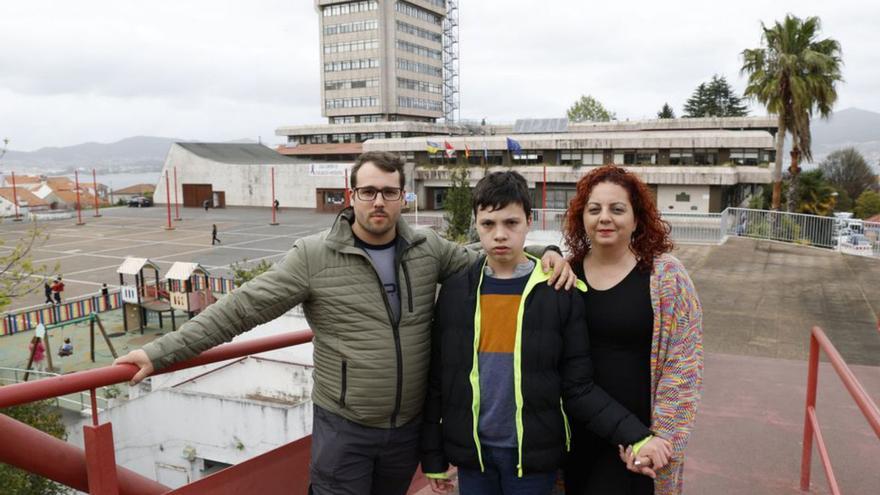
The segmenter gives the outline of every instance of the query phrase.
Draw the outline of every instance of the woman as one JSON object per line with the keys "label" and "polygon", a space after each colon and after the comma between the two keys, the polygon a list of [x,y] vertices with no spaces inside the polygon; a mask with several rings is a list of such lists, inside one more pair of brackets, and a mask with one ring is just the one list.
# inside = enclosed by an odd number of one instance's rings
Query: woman
{"label": "woman", "polygon": [[684,451],[700,399],[703,364],[702,351],[702,309],[692,282],[680,261],[668,254],[672,248],[668,227],[661,219],[650,190],[634,175],[617,166],[604,166],[593,170],[577,183],[577,193],[568,210],[564,236],[576,273],[589,287],[583,295],[587,311],[587,325],[595,369],[594,381],[643,422],[651,425],[652,433],[672,443],[673,456],[666,466],[657,470],[655,480],[630,471],[620,462],[618,447],[602,443],[581,425],[573,425],[572,450],[567,458],[564,475],[567,495],[591,494],[668,495],[681,493]]}

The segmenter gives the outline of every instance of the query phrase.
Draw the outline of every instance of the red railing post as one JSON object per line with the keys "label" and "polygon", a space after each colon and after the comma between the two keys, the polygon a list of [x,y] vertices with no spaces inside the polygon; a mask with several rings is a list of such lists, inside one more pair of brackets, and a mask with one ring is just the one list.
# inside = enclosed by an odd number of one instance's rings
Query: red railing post
{"label": "red railing post", "polygon": [[815,409],[818,375],[819,345],[815,336],[811,332],[810,341],[810,348],[808,366],[807,393],[806,398],[802,455],[800,487],[802,491],[808,491],[810,485],[812,450],[813,435],[814,435],[811,418],[811,411]]}
{"label": "red railing post", "polygon": [[840,490],[832,468],[830,458],[815,411],[817,392],[819,351],[824,351],[828,357],[829,363],[837,374],[850,396],[873,430],[876,436],[880,439],[880,410],[867,393],[834,346],[820,327],[814,326],[811,331],[807,394],[803,443],[800,487],[802,491],[808,491],[810,484],[810,473],[812,450],[812,444],[814,439],[831,493],[835,495],[840,495]]}
{"label": "red railing post", "polygon": [[117,477],[117,470],[111,424],[106,423],[98,426],[91,426],[87,425],[83,427],[89,493],[100,495],[119,495],[119,483]]}

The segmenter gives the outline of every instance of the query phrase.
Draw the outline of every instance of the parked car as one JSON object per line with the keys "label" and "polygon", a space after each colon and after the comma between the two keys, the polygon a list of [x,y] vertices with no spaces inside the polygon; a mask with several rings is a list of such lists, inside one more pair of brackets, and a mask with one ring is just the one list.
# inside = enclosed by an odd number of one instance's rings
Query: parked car
{"label": "parked car", "polygon": [[146,197],[142,196],[136,196],[138,197],[133,197],[129,200],[128,205],[130,207],[148,207],[153,206],[153,202],[151,198]]}

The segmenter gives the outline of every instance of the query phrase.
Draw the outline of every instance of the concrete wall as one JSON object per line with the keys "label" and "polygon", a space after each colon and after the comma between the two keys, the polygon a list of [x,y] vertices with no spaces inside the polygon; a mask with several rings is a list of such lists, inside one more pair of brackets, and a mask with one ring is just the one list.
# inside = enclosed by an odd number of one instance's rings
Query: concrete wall
{"label": "concrete wall", "polygon": [[[710,200],[710,186],[676,185],[659,185],[657,189],[657,204],[659,211],[664,212],[689,213],[705,213],[709,212]],[[683,193],[690,197],[686,201],[680,201],[675,197]]]}
{"label": "concrete wall", "polygon": [[[236,464],[310,434],[312,427],[312,402],[301,395],[310,393],[311,381],[309,368],[296,365],[265,361],[251,358],[177,387],[158,390],[130,401],[124,401],[102,413],[102,421],[112,421],[116,459],[119,464],[174,488],[202,477],[205,460],[227,464]],[[70,430],[69,442],[82,447],[82,426],[78,425]],[[89,424],[91,420],[85,417],[81,425]]]}
{"label": "concrete wall", "polygon": [[[214,191],[225,191],[226,206],[260,206],[271,207],[271,167],[275,168],[275,193],[281,207],[316,208],[316,188],[344,188],[344,176],[318,176],[310,174],[310,163],[250,165],[221,163],[201,157],[177,145],[173,145],[166,159],[165,165],[154,195],[154,203],[165,204],[166,198],[164,173],[168,173],[171,189],[171,201],[174,202],[174,168],[177,168],[177,187],[178,201],[182,204],[183,200],[182,185],[191,183],[200,184],[211,183]],[[343,163],[340,167],[349,167],[353,164]],[[320,166],[327,166],[327,162],[321,162]]]}

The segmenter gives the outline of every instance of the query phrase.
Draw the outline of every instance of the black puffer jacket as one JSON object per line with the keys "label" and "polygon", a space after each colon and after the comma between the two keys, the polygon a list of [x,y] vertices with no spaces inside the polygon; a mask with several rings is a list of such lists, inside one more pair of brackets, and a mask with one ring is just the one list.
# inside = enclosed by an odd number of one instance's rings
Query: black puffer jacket
{"label": "black puffer jacket", "polygon": [[[614,444],[632,444],[650,435],[649,430],[631,413],[592,382],[592,368],[581,296],[572,291],[557,291],[545,283],[549,277],[542,272],[538,261],[524,292],[524,309],[517,328],[519,344],[514,351],[514,386],[520,383],[521,397],[517,402],[518,416],[515,420],[519,445],[519,474],[553,471],[559,466],[569,441],[568,418],[585,422],[590,429]],[[481,276],[485,262],[484,258],[444,283],[436,305],[432,334],[432,358],[422,437],[422,470],[427,473],[444,473],[450,464],[475,469],[482,467],[481,451],[476,430],[479,418],[479,371],[475,357],[475,319]],[[586,285],[579,281],[579,290],[586,290]]]}

